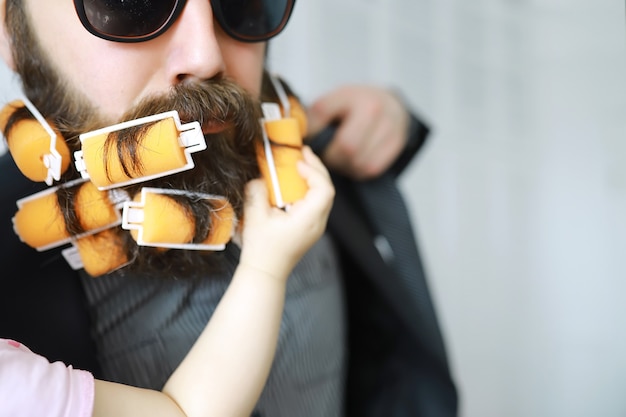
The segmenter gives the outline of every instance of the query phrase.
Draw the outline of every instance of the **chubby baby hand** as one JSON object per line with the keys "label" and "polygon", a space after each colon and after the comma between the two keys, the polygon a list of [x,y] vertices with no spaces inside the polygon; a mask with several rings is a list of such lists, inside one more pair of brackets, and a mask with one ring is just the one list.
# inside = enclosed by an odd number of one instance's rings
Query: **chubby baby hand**
{"label": "chubby baby hand", "polygon": [[247,184],[242,236],[242,250],[240,264],[245,264],[263,272],[285,279],[303,255],[324,233],[335,194],[335,190],[327,170],[319,158],[306,145],[303,149],[303,161],[298,162],[298,172],[306,181],[309,189],[305,196],[284,210],[270,205],[266,183],[261,179],[252,180]]}

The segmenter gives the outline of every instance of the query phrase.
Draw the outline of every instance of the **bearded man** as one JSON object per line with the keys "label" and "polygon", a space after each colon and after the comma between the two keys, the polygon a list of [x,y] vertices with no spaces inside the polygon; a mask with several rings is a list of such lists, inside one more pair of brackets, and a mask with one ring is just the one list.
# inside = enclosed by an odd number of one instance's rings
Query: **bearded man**
{"label": "bearded man", "polygon": [[[401,416],[455,416],[457,411],[457,394],[450,372],[443,342],[411,230],[395,221],[408,217],[393,181],[421,146],[428,131],[392,94],[377,89],[355,88],[327,96],[310,113],[308,138],[333,172],[337,194],[327,233],[304,257],[289,278],[282,326],[274,365],[255,412],[259,416]],[[260,102],[279,101],[283,91],[297,102],[297,98],[285,83],[272,83],[265,64],[267,41],[285,27],[296,1],[188,1],[0,0],[4,26],[0,47],[5,63],[19,75],[25,95],[58,132],[72,155],[81,149],[81,134],[118,123],[175,110],[183,123],[198,122],[207,148],[194,154],[194,169],[123,186],[123,191],[132,198],[145,187],[186,192],[185,211],[201,225],[211,211],[193,196],[216,195],[224,197],[240,218],[245,183],[259,175],[257,152],[262,135]],[[9,275],[4,293],[27,302],[3,303],[10,312],[29,310],[20,327],[9,328],[3,337],[14,337],[51,358],[86,367],[104,379],[159,390],[197,338],[224,292],[240,257],[236,234],[221,252],[153,248],[138,245],[129,231],[115,228],[113,241],[128,261],[95,278],[82,269],[74,271],[65,265],[59,251],[36,252],[8,234],[2,236]],[[15,201],[40,189],[20,179],[11,158],[4,156],[1,169],[6,189],[2,228],[15,212]],[[116,136],[105,146],[119,157],[125,170],[142,172],[140,157],[143,137],[140,129]],[[57,191],[68,234],[78,237],[82,232],[74,204],[76,189],[61,185]],[[363,102],[376,102],[380,112],[363,123],[362,113],[348,111]],[[322,125],[339,120],[337,135],[327,143],[314,134]],[[59,184],[70,184],[81,176],[73,164],[59,177]],[[51,311],[66,321],[65,337],[56,329]],[[25,115],[16,112],[5,128],[5,137]],[[42,327],[56,335],[55,343],[37,338]],[[195,229],[201,241],[212,227],[210,223]],[[40,277],[26,283],[18,281],[17,274]],[[76,359],[68,357],[67,344],[74,344]],[[45,291],[39,289],[45,275]]]}

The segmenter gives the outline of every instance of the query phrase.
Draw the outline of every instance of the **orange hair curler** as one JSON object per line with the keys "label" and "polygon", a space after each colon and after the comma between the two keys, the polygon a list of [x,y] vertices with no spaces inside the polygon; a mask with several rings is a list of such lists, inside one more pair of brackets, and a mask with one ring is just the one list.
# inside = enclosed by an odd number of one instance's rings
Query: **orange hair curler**
{"label": "orange hair curler", "polygon": [[279,105],[272,103],[263,103],[264,117],[261,122],[263,127],[263,145],[259,144],[257,151],[257,158],[262,176],[265,180],[269,190],[270,203],[275,206],[283,208],[304,197],[309,188],[307,184],[297,171],[297,161],[302,160],[302,145],[301,126],[295,117],[281,118]]}
{"label": "orange hair curler", "polygon": [[63,244],[69,241],[70,236],[66,230],[64,218],[58,203],[56,192],[56,188],[51,188],[44,191],[22,199],[17,202],[19,208],[13,219],[14,230],[22,242],[40,251]]}
{"label": "orange hair curler", "polygon": [[[13,219],[14,230],[21,240],[28,245],[41,251],[70,242],[72,238],[94,233],[121,223],[121,218],[119,213],[109,201],[107,193],[96,189],[94,185],[89,182],[80,181],[74,202],[74,207],[80,224],[84,231],[77,236],[71,236],[67,231],[64,216],[61,210],[57,196],[58,187],[50,188],[17,201],[18,210]],[[65,186],[76,186],[74,182]]]}
{"label": "orange hair curler", "polygon": [[99,230],[113,226],[121,223],[121,217],[119,211],[114,207],[109,198],[108,192],[99,190],[92,182],[85,182],[79,188],[75,197],[74,206],[76,213],[82,228],[86,231]]}
{"label": "orange hair curler", "polygon": [[236,221],[234,210],[227,200],[222,197],[206,195],[207,199],[214,201],[218,208],[209,212],[212,220],[209,234],[205,240],[199,243],[193,243],[195,231],[195,220],[179,202],[172,198],[173,195],[183,196],[188,194],[184,191],[143,187],[141,193],[137,194],[133,200],[124,203],[122,215],[122,228],[129,230],[138,245],[168,248],[189,249],[222,250],[231,239]]}
{"label": "orange hair curler", "polygon": [[[195,167],[190,153],[206,149],[206,144],[199,123],[195,122],[182,125],[176,110],[122,123],[80,135],[81,150],[74,153],[76,168],[84,178],[88,178],[100,189],[107,189],[136,183],[190,169]],[[124,155],[120,157],[117,138],[108,144],[109,135],[123,136],[125,130],[128,135],[129,129],[142,131],[134,135],[141,135],[140,139],[131,135],[131,140],[137,140],[136,156]]]}
{"label": "orange hair curler", "polygon": [[69,166],[70,160],[70,151],[65,141],[57,130],[51,126],[28,100],[15,100],[6,105],[0,112],[0,127],[4,133],[11,116],[17,111],[27,107],[34,118],[28,118],[17,120],[6,133],[7,147],[20,171],[29,179],[36,182],[45,182],[50,186],[54,180],[59,180],[61,174],[65,172]]}
{"label": "orange hair curler", "polygon": [[292,117],[297,120],[300,131],[300,137],[304,138],[307,134],[308,128],[308,122],[306,113],[304,109],[298,100],[292,96],[288,96],[289,107],[289,112],[286,116],[284,109],[283,112],[283,117]]}
{"label": "orange hair curler", "polygon": [[231,240],[236,224],[236,215],[234,210],[230,203],[226,199],[222,199],[219,203],[220,207],[210,212],[211,220],[211,229],[207,238],[203,243],[208,245],[220,247],[226,245]]}
{"label": "orange hair curler", "polygon": [[100,232],[80,238],[75,241],[75,246],[78,253],[84,269],[90,276],[95,277],[114,271],[129,263],[129,259],[123,249],[123,241],[115,229],[107,229]]}

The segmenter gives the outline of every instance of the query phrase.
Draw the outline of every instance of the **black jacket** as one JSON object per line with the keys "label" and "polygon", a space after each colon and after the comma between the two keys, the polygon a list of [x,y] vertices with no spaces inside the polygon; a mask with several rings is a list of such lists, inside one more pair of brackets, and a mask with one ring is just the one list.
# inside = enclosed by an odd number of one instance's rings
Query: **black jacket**
{"label": "black jacket", "polygon": [[[446,351],[419,254],[409,215],[396,183],[397,178],[425,142],[429,129],[412,115],[408,144],[403,153],[387,173],[372,181],[358,182],[333,174],[337,194],[329,220],[329,230],[340,247],[348,302],[349,360],[347,416],[388,417],[420,416],[435,417],[457,416],[458,396],[450,371]],[[331,127],[313,142],[313,149],[320,154],[333,132]]]}
{"label": "black jacket", "polygon": [[[404,227],[404,236],[392,223],[397,220],[408,221],[408,215],[405,211],[395,185],[395,179],[422,146],[428,134],[427,127],[413,117],[410,139],[404,152],[388,173],[373,181],[358,183],[337,175],[333,176],[337,192],[328,227],[340,249],[348,297],[350,347],[347,398],[347,412],[349,416],[391,417],[398,416],[450,417],[457,415],[457,393],[450,372],[443,341],[411,228]],[[0,207],[0,264],[4,272],[0,281],[0,337],[16,339],[51,360],[61,360],[77,368],[91,370],[95,375],[99,375],[94,345],[90,335],[88,315],[83,292],[76,272],[69,267],[58,249],[38,252],[21,243],[13,231],[11,220],[17,209],[15,201],[42,189],[46,185],[32,183],[19,172],[9,155],[0,156],[0,193],[2,200]],[[384,260],[373,241],[383,236],[395,255],[392,259]],[[319,151],[326,145],[321,135],[313,148]]]}
{"label": "black jacket", "polygon": [[0,267],[2,271],[0,278],[0,337],[14,339],[23,343],[35,352],[43,355],[50,360],[62,360],[76,368],[92,370],[97,376],[98,369],[95,353],[95,346],[90,336],[88,314],[83,291],[76,271],[71,269],[61,254],[60,249],[38,252],[21,242],[13,230],[12,219],[18,209],[15,201],[45,188],[46,184],[29,181],[19,170],[7,152],[0,157]]}

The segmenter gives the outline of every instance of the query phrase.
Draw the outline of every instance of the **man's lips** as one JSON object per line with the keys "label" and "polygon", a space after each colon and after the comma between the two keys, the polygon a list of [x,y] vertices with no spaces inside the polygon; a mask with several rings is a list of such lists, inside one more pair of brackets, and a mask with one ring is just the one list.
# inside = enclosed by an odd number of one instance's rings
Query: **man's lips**
{"label": "man's lips", "polygon": [[208,134],[217,134],[222,132],[229,128],[230,124],[228,123],[213,121],[207,121],[209,122],[205,122],[202,126],[202,130],[203,134],[207,135]]}

